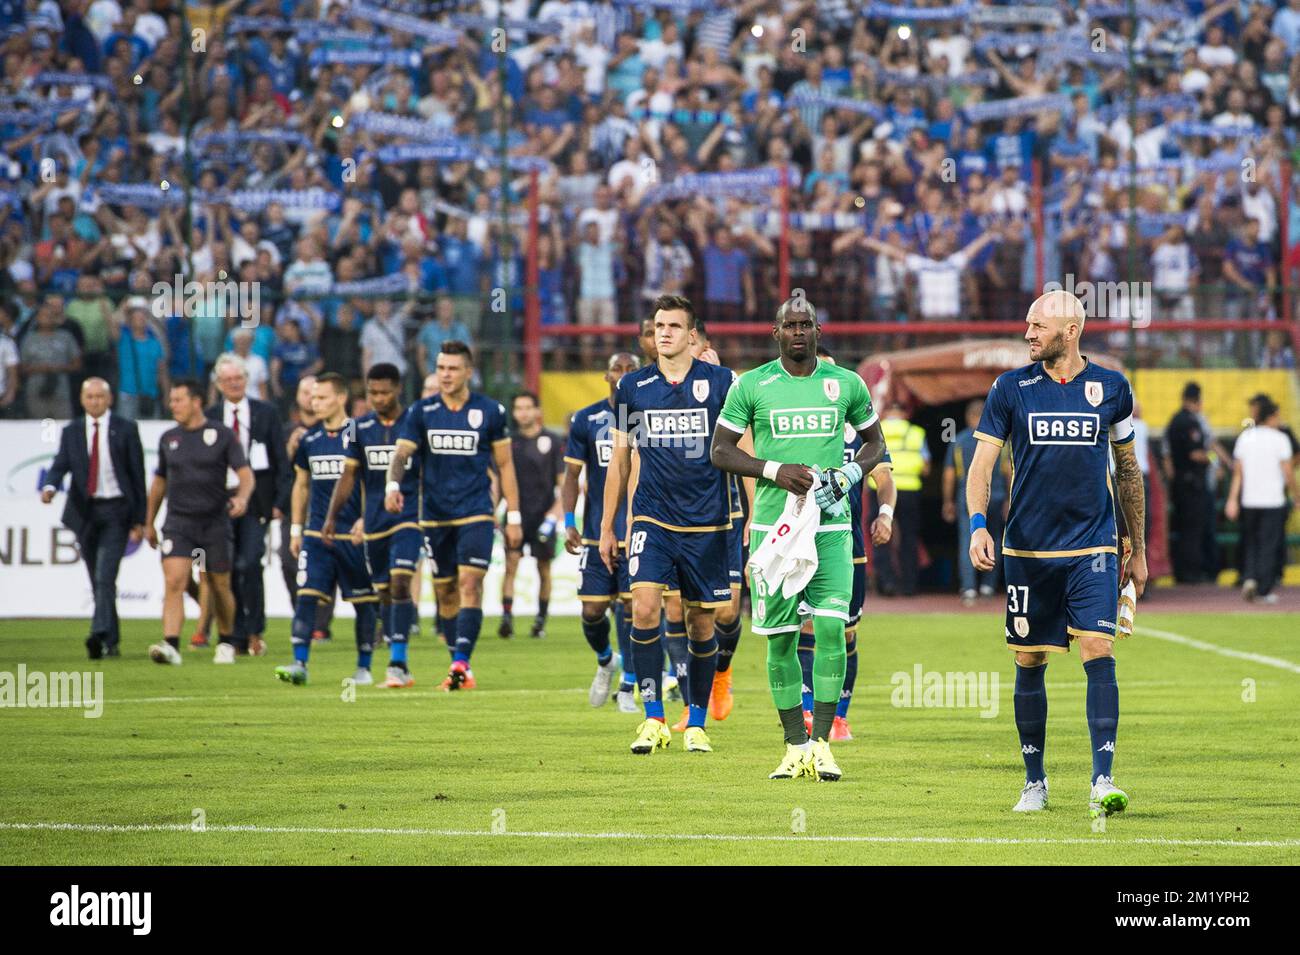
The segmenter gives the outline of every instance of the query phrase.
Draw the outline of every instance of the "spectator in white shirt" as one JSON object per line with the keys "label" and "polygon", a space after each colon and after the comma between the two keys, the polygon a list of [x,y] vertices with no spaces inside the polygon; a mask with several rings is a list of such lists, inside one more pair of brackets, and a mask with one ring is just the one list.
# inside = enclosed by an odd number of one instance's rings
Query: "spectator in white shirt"
{"label": "spectator in white shirt", "polygon": [[1295,493],[1291,442],[1278,427],[1280,421],[1278,405],[1266,396],[1258,400],[1254,413],[1255,424],[1240,435],[1233,450],[1233,474],[1224,514],[1230,521],[1240,519],[1242,555],[1242,594],[1245,599],[1276,603],[1277,597],[1273,590],[1281,578],[1279,538],[1284,536],[1288,492],[1294,499]]}
{"label": "spectator in white shirt", "polygon": [[1194,308],[1190,290],[1199,275],[1199,262],[1187,241],[1183,225],[1172,225],[1157,242],[1153,250],[1151,260],[1154,290],[1160,319],[1187,321],[1194,318]]}
{"label": "spectator in white shirt", "polygon": [[1203,67],[1210,69],[1226,66],[1231,67],[1236,63],[1237,55],[1234,49],[1224,42],[1224,32],[1222,27],[1215,25],[1208,28],[1206,32],[1206,42],[1199,47],[1198,58]]}
{"label": "spectator in white shirt", "polygon": [[922,320],[936,321],[955,320],[961,316],[961,279],[968,262],[987,244],[995,239],[995,234],[990,231],[984,233],[960,251],[953,251],[953,240],[948,234],[938,233],[931,239],[929,257],[915,254],[895,245],[867,237],[862,242],[867,248],[900,261],[917,279],[918,312]]}
{"label": "spectator in white shirt", "polygon": [[252,329],[240,327],[232,333],[233,352],[243,360],[247,378],[247,386],[246,390],[248,397],[260,401],[267,400],[266,391],[269,380],[269,369],[264,358],[252,351],[254,336]]}

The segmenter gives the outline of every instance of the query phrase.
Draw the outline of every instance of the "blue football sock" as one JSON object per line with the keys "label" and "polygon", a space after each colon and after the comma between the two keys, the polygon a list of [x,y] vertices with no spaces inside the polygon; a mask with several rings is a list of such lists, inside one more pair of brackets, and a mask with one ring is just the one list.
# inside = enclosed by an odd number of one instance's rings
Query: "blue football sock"
{"label": "blue football sock", "polygon": [[377,618],[377,604],[373,602],[359,602],[353,604],[356,615],[355,622],[355,636],[358,653],[358,668],[370,669],[371,664]]}
{"label": "blue football sock", "polygon": [[1026,782],[1030,783],[1045,779],[1044,754],[1048,706],[1045,685],[1046,664],[1036,667],[1023,667],[1017,664],[1014,697],[1014,713],[1026,770]]}
{"label": "blue football sock", "polygon": [[640,675],[640,689],[647,718],[664,719],[664,711],[662,699],[662,651],[659,627],[641,629],[634,627],[631,632],[634,668],[636,673]]}
{"label": "blue football sock", "polygon": [[1084,667],[1087,680],[1086,703],[1086,712],[1092,746],[1092,779],[1094,783],[1098,776],[1111,777],[1119,712],[1119,695],[1115,672],[1116,662],[1113,657],[1101,657],[1085,662]]}
{"label": "blue football sock", "polygon": [[715,636],[718,646],[717,672],[724,672],[729,669],[741,635],[742,626],[739,616],[727,626],[721,623],[715,623]]}
{"label": "blue football sock", "polygon": [[319,604],[316,596],[302,595],[297,599],[291,627],[291,642],[295,662],[307,665],[310,653],[312,636]]}
{"label": "blue football sock", "polygon": [[469,662],[478,639],[482,624],[483,614],[481,608],[474,608],[462,607],[458,614],[456,630],[457,637],[452,661],[460,661]]}
{"label": "blue football sock", "polygon": [[391,606],[390,664],[406,669],[409,634],[417,611],[416,606],[411,599],[396,601]]}
{"label": "blue football sock", "polygon": [[711,635],[705,641],[689,641],[688,681],[690,690],[689,698],[692,702],[689,706],[688,727],[703,727],[716,669],[718,650],[718,644],[715,636]]}
{"label": "blue football sock", "polygon": [[457,614],[450,617],[437,617],[441,624],[441,630],[445,638],[447,648],[452,659],[454,660],[458,635],[458,629],[459,619]]}
{"label": "blue football sock", "polygon": [[602,666],[611,659],[612,655],[609,638],[610,624],[608,614],[603,613],[595,620],[589,620],[583,616],[581,623],[584,636],[592,650],[596,653],[599,662]]}
{"label": "blue football sock", "polygon": [[846,636],[846,664],[844,684],[836,711],[837,717],[846,718],[851,702],[852,695],[858,669],[858,659],[856,643],[856,633]]}
{"label": "blue football sock", "polygon": [[797,651],[802,674],[802,704],[805,712],[813,712],[813,668],[815,652],[815,634],[801,632],[798,637]]}
{"label": "blue football sock", "polygon": [[614,603],[614,623],[623,670],[622,683],[628,686],[635,683],[632,660],[632,651],[630,637],[631,623],[630,616],[621,600]]}
{"label": "blue football sock", "polygon": [[[684,622],[680,621],[667,621],[664,628],[664,640],[672,674],[678,681],[678,686],[684,702],[689,706],[691,699],[689,688],[689,665],[690,655]],[[642,671],[638,665],[638,672]]]}

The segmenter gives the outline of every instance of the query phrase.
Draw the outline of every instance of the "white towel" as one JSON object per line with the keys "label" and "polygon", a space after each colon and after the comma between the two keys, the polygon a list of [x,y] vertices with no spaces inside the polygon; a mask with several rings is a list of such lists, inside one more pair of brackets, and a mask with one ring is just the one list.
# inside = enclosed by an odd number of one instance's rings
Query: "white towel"
{"label": "white towel", "polygon": [[1119,638],[1128,638],[1133,634],[1137,594],[1135,584],[1130,580],[1122,590],[1119,601],[1116,625],[1116,633]]}
{"label": "white towel", "polygon": [[785,508],[749,562],[749,566],[760,575],[771,592],[780,584],[782,596],[788,599],[801,593],[815,574],[818,564],[816,534],[820,524],[820,509],[814,500],[819,481],[802,497],[788,492]]}

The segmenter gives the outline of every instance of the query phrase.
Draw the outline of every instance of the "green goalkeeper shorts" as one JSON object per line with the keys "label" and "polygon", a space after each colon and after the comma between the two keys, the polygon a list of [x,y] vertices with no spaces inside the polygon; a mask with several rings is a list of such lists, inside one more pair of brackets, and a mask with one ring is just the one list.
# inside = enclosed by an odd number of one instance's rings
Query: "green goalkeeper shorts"
{"label": "green goalkeeper shorts", "polygon": [[[803,616],[831,616],[849,622],[853,571],[851,531],[818,531],[816,538],[819,561],[817,569],[802,593],[788,598],[783,597],[779,582],[771,587],[753,567],[749,567],[752,611],[752,632],[767,635],[799,631]],[[751,528],[750,553],[756,553],[767,533]]]}

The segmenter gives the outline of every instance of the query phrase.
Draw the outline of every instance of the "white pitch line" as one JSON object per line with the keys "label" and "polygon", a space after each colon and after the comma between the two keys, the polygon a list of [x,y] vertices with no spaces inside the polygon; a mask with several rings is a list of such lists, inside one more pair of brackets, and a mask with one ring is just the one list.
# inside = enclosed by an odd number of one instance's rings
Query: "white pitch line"
{"label": "white pitch line", "polygon": [[1210,652],[1227,657],[1244,660],[1300,674],[1300,664],[1280,658],[1232,649],[1171,632],[1143,626],[1135,628],[1139,634],[1151,636],[1174,643]]}
{"label": "white pitch line", "polygon": [[[225,825],[208,825],[197,834],[207,832],[261,834],[378,835],[460,838],[464,837],[601,840],[717,842],[743,842],[881,844],[989,845],[1137,845],[1194,847],[1300,848],[1300,839],[1268,840],[1237,840],[1138,838],[1133,839],[887,836],[831,836],[686,833],[524,831],[493,832],[482,830],[407,828]],[[98,824],[43,822],[24,823],[0,822],[0,831],[60,831],[101,833],[194,832],[190,824]]]}

